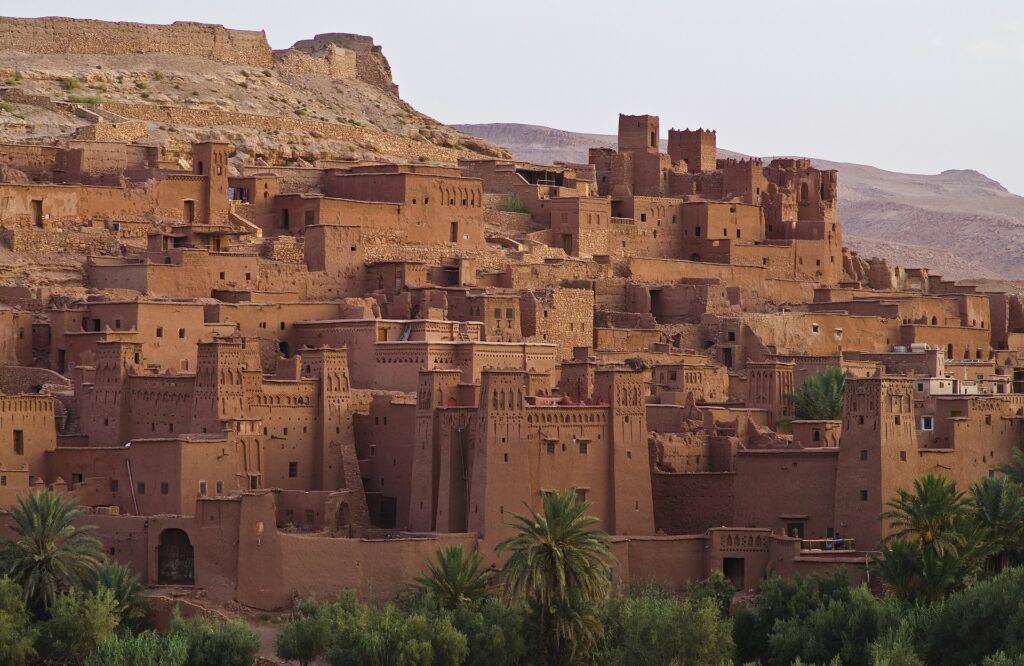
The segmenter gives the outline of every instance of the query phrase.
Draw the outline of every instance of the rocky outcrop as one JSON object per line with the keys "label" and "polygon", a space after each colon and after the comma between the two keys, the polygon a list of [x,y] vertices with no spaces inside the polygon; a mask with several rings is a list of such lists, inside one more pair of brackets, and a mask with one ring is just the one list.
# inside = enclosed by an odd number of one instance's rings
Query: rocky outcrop
{"label": "rocky outcrop", "polygon": [[372,37],[345,33],[326,33],[317,35],[314,38],[297,42],[289,50],[277,52],[278,57],[286,67],[292,68],[306,66],[321,73],[327,73],[337,78],[356,78],[398,97],[398,87],[392,80],[391,68],[380,47],[374,43]]}

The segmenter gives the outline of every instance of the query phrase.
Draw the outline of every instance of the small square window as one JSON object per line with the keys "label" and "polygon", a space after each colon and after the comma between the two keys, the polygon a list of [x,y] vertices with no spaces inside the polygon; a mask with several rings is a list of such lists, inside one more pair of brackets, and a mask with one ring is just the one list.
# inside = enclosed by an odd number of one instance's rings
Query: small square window
{"label": "small square window", "polygon": [[860,460],[864,461],[868,459],[868,451],[866,450],[861,450],[860,453]]}
{"label": "small square window", "polygon": [[297,477],[298,473],[298,463],[295,461],[293,461],[288,463],[288,475],[291,479]]}
{"label": "small square window", "polygon": [[160,491],[162,495],[168,495],[169,493],[169,483],[167,482],[161,482],[160,487]]}
{"label": "small square window", "polygon": [[116,479],[111,479],[109,483],[109,488],[111,493],[116,493],[119,489],[119,481]]}
{"label": "small square window", "polygon": [[145,482],[138,482],[137,485],[137,493],[140,494],[145,494],[146,490],[146,486]]}
{"label": "small square window", "polygon": [[861,490],[860,493],[860,497],[861,501],[866,501],[868,498],[868,491],[866,490]]}
{"label": "small square window", "polygon": [[223,482],[221,481],[216,481],[215,488],[216,488],[216,492],[218,495],[223,493]]}
{"label": "small square window", "polygon": [[588,453],[588,442],[582,440],[578,442],[579,449],[579,453],[584,455]]}
{"label": "small square window", "polygon": [[550,454],[554,454],[555,452],[555,442],[553,441],[549,441],[546,443],[547,453]]}
{"label": "small square window", "polygon": [[906,461],[907,459],[906,451],[900,451],[899,453],[899,457],[901,461]]}

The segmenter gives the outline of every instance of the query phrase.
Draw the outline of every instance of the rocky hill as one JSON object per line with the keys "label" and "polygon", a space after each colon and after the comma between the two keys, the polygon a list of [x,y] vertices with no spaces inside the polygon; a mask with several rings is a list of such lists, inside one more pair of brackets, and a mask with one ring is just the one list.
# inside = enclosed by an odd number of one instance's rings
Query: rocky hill
{"label": "rocky hill", "polygon": [[385,55],[370,37],[340,33],[318,35],[281,51],[272,51],[263,32],[239,31],[206,24],[178,22],[165,26],[58,18],[24,19],[0,18],[0,141],[45,143],[64,138],[103,139],[158,143],[187,155],[187,144],[196,138],[225,140],[235,145],[234,160],[294,164],[310,163],[318,159],[359,159],[384,158],[422,162],[453,161],[460,156],[505,155],[486,142],[466,136],[420,113],[400,99]]}
{"label": "rocky hill", "polygon": [[[934,175],[903,174],[862,165],[814,159],[815,166],[840,171],[839,210],[849,247],[866,256],[878,256],[904,266],[922,266],[951,278],[982,277],[1024,278],[1024,198],[1010,193],[998,183],[975,171],[951,170]],[[508,148],[519,159],[542,162],[563,161],[586,162],[589,147],[615,147],[616,138],[611,135],[577,133],[543,127],[510,123],[453,126],[460,131]],[[736,152],[719,149],[720,157],[737,156]]]}

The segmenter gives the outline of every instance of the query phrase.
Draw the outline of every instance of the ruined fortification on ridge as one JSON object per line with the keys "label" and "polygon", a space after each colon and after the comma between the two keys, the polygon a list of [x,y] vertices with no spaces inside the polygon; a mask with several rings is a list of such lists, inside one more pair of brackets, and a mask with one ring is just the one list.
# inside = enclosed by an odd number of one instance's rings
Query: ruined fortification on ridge
{"label": "ruined fortification on ridge", "polygon": [[226,63],[265,66],[273,63],[273,56],[264,32],[233,30],[221,26],[191,22],[175,22],[169,25],[154,25],[134,23],[114,23],[94,20],[53,17],[30,19],[0,17],[0,40],[3,50],[45,54],[73,53],[88,54],[131,54],[160,53],[199,57]]}

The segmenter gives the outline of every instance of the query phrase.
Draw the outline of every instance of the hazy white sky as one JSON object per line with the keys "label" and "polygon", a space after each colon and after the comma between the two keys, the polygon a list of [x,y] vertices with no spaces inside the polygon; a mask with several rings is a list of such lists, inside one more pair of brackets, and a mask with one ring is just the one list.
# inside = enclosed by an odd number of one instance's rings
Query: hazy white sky
{"label": "hazy white sky", "polygon": [[522,122],[578,131],[614,133],[618,112],[660,114],[662,128],[692,126],[717,127],[720,146],[755,155],[795,154],[874,165],[898,171],[933,173],[952,168],[974,168],[1024,195],[1024,0],[834,0],[690,1],[606,0],[542,2],[474,0],[432,0],[428,2],[369,0],[331,2],[180,0],[159,3],[136,0],[0,0],[0,14],[15,16],[57,15],[150,22],[193,20],[247,29],[264,29],[274,49],[321,32],[352,32],[372,35],[383,47],[405,100],[443,122]]}

